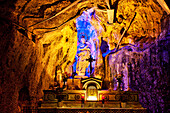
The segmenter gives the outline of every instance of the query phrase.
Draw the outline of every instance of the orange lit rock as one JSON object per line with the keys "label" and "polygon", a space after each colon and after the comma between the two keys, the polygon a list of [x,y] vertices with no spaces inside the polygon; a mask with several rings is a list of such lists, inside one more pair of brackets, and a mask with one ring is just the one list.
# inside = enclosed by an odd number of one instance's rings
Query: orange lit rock
{"label": "orange lit rock", "polygon": [[[73,3],[68,0],[63,1],[59,0],[16,0],[12,1],[6,0],[1,0],[2,3],[0,9],[1,26],[0,33],[0,70],[1,79],[0,92],[1,96],[0,100],[2,103],[3,112],[16,112],[17,110],[19,94],[22,88],[26,87],[29,91],[29,96],[33,104],[42,97],[44,89],[48,89],[50,84],[53,84],[55,75],[56,67],[57,66],[61,67],[60,74],[65,73],[62,71],[68,70],[75,57],[77,46],[77,35],[75,23],[76,18],[81,15],[83,11],[94,7],[95,12],[98,17],[92,19],[91,23],[98,32],[97,35],[100,42],[102,36],[109,45],[110,50],[114,49],[120,38],[122,28],[127,28],[136,11],[137,14],[132,24],[120,43],[120,48],[127,44],[140,43],[141,47],[146,43],[150,43],[161,33],[161,19],[164,19],[167,15],[161,7],[153,0],[145,1],[147,0],[140,0],[141,2],[134,0],[119,0],[118,7],[115,19],[117,19],[116,23],[108,24],[107,5],[104,0],[97,0],[81,1],[52,19],[48,19],[68,7]],[[103,66],[99,67],[100,72],[98,72],[103,74]],[[101,64],[104,62],[100,59],[99,63]],[[99,56],[102,57],[100,52]],[[34,34],[35,36],[35,42],[34,39]],[[39,22],[42,23],[35,24]]]}

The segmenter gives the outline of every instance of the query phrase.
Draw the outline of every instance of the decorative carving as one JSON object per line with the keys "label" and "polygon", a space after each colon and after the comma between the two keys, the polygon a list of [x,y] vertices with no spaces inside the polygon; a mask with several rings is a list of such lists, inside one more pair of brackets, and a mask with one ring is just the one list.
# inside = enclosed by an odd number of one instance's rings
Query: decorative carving
{"label": "decorative carving", "polygon": [[44,101],[52,101],[56,100],[56,94],[52,91],[44,90],[44,94],[45,92],[44,97]]}

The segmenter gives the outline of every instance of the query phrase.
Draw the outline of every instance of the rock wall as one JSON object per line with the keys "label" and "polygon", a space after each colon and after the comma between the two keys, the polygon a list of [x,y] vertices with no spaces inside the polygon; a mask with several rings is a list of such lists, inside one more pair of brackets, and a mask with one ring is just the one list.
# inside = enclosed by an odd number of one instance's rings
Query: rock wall
{"label": "rock wall", "polygon": [[[44,89],[48,89],[50,83],[54,80],[51,76],[52,73],[48,73],[45,66],[42,66],[41,62],[42,58],[42,45],[38,44],[36,44],[25,36],[20,33],[19,32],[12,22],[15,22],[15,15],[13,15],[15,1],[0,1],[2,2],[1,6],[1,10],[0,19],[1,17],[0,26],[1,24],[0,31],[1,29],[0,36],[0,85],[0,100],[1,104],[0,111],[3,113],[14,113],[18,111],[18,105],[22,106],[26,104],[26,105],[30,105],[35,103],[39,98],[42,98],[42,90]],[[19,98],[19,92],[24,88],[25,88],[30,92],[26,92],[30,98],[26,100],[20,99]],[[46,61],[46,65],[48,65],[48,61]],[[22,95],[21,93],[20,96]]]}
{"label": "rock wall", "polygon": [[[133,76],[135,79],[132,83],[132,85],[135,90],[139,90],[141,92],[140,96],[141,102],[143,105],[143,106],[148,108],[150,112],[168,112],[169,88],[169,75],[170,75],[169,71],[170,65],[169,66],[170,60],[170,35],[169,37],[170,31],[170,17],[164,20],[162,28],[163,29],[161,34],[160,34],[159,38],[151,47],[146,50],[145,50],[143,58],[139,61],[142,63],[139,63],[141,71],[138,71],[138,69],[132,68],[131,72],[133,71],[132,76],[133,74]],[[135,77],[135,75],[139,75],[139,78]]]}
{"label": "rock wall", "polygon": [[[33,105],[37,104],[38,100],[42,98],[43,94],[43,90],[47,90],[52,83],[53,85],[55,76],[56,66],[60,66],[64,70],[68,63],[72,62],[76,53],[77,38],[75,38],[77,35],[74,28],[74,22],[69,23],[69,25],[64,27],[63,26],[63,30],[47,33],[39,38],[43,39],[40,41],[36,41],[32,39],[33,33],[30,33],[30,29],[26,29],[28,25],[33,23],[20,22],[20,17],[22,18],[27,10],[31,11],[26,6],[30,7],[33,1],[29,5],[30,1],[14,1],[1,1],[1,5],[0,12],[1,10],[0,19],[1,19],[0,24],[1,25],[0,30],[1,30],[0,35],[1,36],[0,41],[0,84],[0,100],[1,104],[0,111],[5,113],[9,112],[13,113],[19,111],[23,106],[28,105]],[[51,1],[49,4],[55,2],[55,4],[62,5],[58,3],[63,1]],[[47,7],[44,8],[50,7],[47,2],[43,0],[42,4],[47,3]],[[35,6],[38,3],[34,3]],[[70,4],[66,4],[67,6]],[[69,1],[66,2],[70,3]]]}
{"label": "rock wall", "polygon": [[[113,66],[113,69],[111,69],[111,76],[113,73],[113,75],[117,73],[118,72],[124,75],[123,80],[124,84],[123,85],[124,90],[127,90],[127,79],[129,73],[130,85],[131,90],[139,91],[139,100],[143,107],[148,108],[148,112],[151,113],[167,113],[169,108],[168,109],[169,102],[168,104],[169,96],[169,80],[170,72],[169,73],[170,66],[169,64],[170,62],[170,17],[169,15],[163,22],[162,20],[162,31],[158,38],[154,42],[150,43],[143,43],[144,47],[143,49],[140,48],[136,45],[126,46],[118,51],[117,53],[111,55],[110,58],[111,59],[109,63],[112,68]],[[113,76],[114,89],[116,90],[117,84],[115,83],[115,79]]]}
{"label": "rock wall", "polygon": [[[32,25],[36,23],[44,20],[52,16],[61,11],[75,1],[73,0],[71,1],[67,0],[63,1],[59,0],[1,0],[0,3],[0,61],[0,100],[1,104],[0,111],[5,113],[9,112],[13,113],[19,111],[18,106],[29,105],[34,105],[43,94],[41,90],[48,89],[49,85],[54,81],[55,70],[56,66],[61,66],[63,71],[68,63],[72,62],[76,52],[75,50],[77,39],[75,38],[77,35],[75,27],[75,23],[74,18],[78,16],[85,10],[91,8],[100,3],[106,5],[103,0],[95,2],[99,0],[89,1],[84,1],[71,10],[69,10],[61,15],[58,16],[49,21],[30,27]],[[154,101],[158,101],[158,99],[154,100],[152,93],[149,88],[154,88],[152,83],[148,88],[146,84],[144,85],[139,85],[138,81],[136,74],[138,71],[144,73],[142,70],[145,69],[140,67],[136,68],[136,61],[141,61],[134,56],[134,58],[130,57],[135,63],[131,62],[132,67],[129,71],[134,79],[135,82],[131,84],[132,89],[136,91],[139,86],[139,90],[146,93],[141,93],[141,101],[143,103],[144,107],[148,107],[153,112],[155,105]],[[155,53],[160,55],[160,58],[158,58],[159,64],[155,69],[160,68],[159,74],[152,76],[158,76],[157,84],[165,84],[168,82],[163,82],[163,79],[167,80],[166,77],[167,62],[170,61],[162,58],[167,58],[167,52],[164,52],[164,47],[166,48],[167,41],[161,41],[152,47],[159,48],[158,44],[163,45],[160,49],[162,52]],[[165,89],[161,89],[158,85],[156,86],[160,88],[155,88],[155,91],[161,92],[159,94],[153,93],[160,97],[161,104],[158,105],[162,108],[157,107],[158,111],[167,107],[164,104],[167,96],[166,92],[167,88],[165,85]],[[155,17],[154,19],[158,18],[158,22],[156,25],[156,31],[159,26],[159,21],[162,17],[163,13],[160,8],[154,7],[155,13],[160,12],[159,17]],[[145,49],[146,59],[150,59],[150,54],[155,54],[154,51],[149,53],[147,51],[152,51],[152,49]],[[148,66],[148,62],[149,63],[155,64],[153,59],[151,56],[152,61],[143,59],[146,64],[142,64]],[[133,0],[136,1],[133,5],[136,6],[141,5],[137,0]],[[142,80],[149,81],[147,76],[139,82],[142,83]],[[110,33],[106,37],[114,37],[110,35],[111,31],[107,31]],[[150,95],[148,100],[147,96],[142,96],[142,95],[146,94]],[[124,22],[119,21],[117,22],[123,24],[129,22]],[[127,13],[123,13],[123,17],[125,17]],[[129,21],[126,17],[123,21]],[[25,101],[23,95],[27,95]],[[117,9],[120,11],[117,11],[121,13],[121,9]],[[151,74],[146,75],[151,77],[152,78]],[[150,73],[151,69],[146,72]],[[146,4],[142,2],[142,6]],[[59,26],[60,30],[56,30]],[[106,20],[105,24],[107,23],[107,19],[103,19]],[[152,70],[151,64],[149,66]],[[161,35],[165,37],[165,34]],[[163,75],[166,78],[162,78]],[[141,14],[139,14],[139,19]],[[109,29],[110,25],[107,29]],[[43,33],[43,35],[39,34]],[[140,13],[140,7],[139,10]]]}

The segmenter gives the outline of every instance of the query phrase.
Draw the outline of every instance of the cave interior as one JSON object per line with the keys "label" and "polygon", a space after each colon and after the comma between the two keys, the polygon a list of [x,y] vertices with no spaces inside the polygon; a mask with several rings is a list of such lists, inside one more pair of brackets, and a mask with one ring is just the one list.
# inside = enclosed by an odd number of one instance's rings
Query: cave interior
{"label": "cave interior", "polygon": [[46,107],[82,107],[82,103],[87,107],[93,108],[98,107],[103,107],[102,103],[105,103],[105,107],[114,108],[141,108],[150,113],[165,113],[169,112],[169,96],[170,42],[170,13],[168,0],[80,0],[1,0],[0,15],[0,55],[0,70],[1,80],[0,91],[1,111],[5,113],[8,112],[23,112],[24,106]]}

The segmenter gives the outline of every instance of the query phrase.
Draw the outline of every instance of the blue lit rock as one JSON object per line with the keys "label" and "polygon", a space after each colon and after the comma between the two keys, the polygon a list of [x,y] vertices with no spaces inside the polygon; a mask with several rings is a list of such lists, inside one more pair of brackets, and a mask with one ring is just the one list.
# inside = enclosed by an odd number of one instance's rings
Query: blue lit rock
{"label": "blue lit rock", "polygon": [[[128,70],[130,77],[130,86],[132,90],[137,90],[141,91],[140,96],[140,100],[143,106],[148,108],[150,112],[165,112],[168,107],[168,99],[169,92],[168,88],[169,70],[169,34],[167,30],[169,26],[167,19],[166,19],[161,23],[161,17],[162,19],[167,18],[166,14],[156,3],[151,0],[149,3],[144,0],[140,2],[136,0],[122,0],[119,2],[117,14],[116,16],[118,20],[115,24],[111,25],[107,23],[107,6],[104,0],[84,1],[73,7],[67,11],[48,21],[46,21],[31,27],[29,26],[46,19],[61,11],[72,3],[71,1],[45,0],[16,0],[10,1],[1,0],[2,3],[0,9],[1,26],[0,39],[0,87],[0,100],[2,105],[0,109],[4,113],[9,112],[13,113],[19,110],[18,106],[29,105],[35,105],[38,100],[43,96],[43,90],[48,88],[54,81],[56,66],[60,67],[60,78],[63,72],[70,70],[69,67],[74,60],[76,53],[77,39],[76,18],[80,16],[85,10],[93,8],[99,4],[98,9],[102,8],[103,13],[96,9],[96,14],[101,21],[99,26],[97,18],[92,18],[91,23],[96,31],[99,39],[99,43],[101,44],[101,36],[106,43],[106,47],[110,49],[104,49],[105,53],[109,52],[115,48],[115,46],[118,42],[123,27],[127,27],[133,16],[134,9],[136,8],[137,15],[127,33],[120,44],[121,49],[114,55],[112,61],[116,64],[108,64],[115,66],[119,65],[120,69],[119,71],[125,74],[125,78],[127,75],[127,70],[126,66],[129,66]],[[99,67],[100,74],[104,74],[103,65]],[[24,101],[21,95],[26,95],[27,99]],[[110,73],[114,74],[112,69]],[[119,60],[113,61],[114,58]],[[127,86],[127,78],[125,83]],[[129,49],[125,47],[130,46]],[[162,31],[160,30],[162,25]]]}

